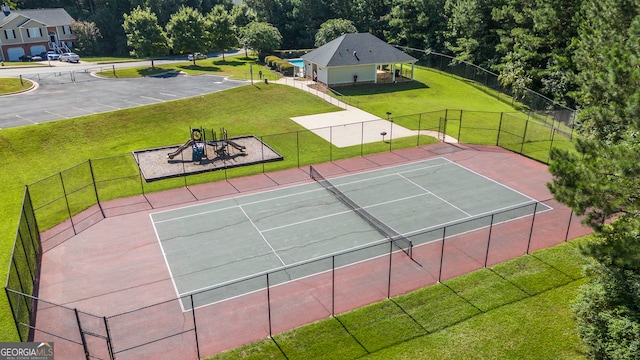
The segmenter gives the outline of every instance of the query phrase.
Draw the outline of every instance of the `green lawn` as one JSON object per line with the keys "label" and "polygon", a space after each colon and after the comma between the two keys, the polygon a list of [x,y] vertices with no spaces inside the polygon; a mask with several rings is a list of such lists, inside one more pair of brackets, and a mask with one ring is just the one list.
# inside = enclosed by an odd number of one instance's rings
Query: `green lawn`
{"label": "green lawn", "polygon": [[569,307],[578,287],[586,281],[582,276],[583,260],[576,245],[583,239],[566,243],[428,287],[283,333],[209,358],[213,360],[240,359],[357,359],[378,360],[452,359],[585,359],[580,341],[574,329],[576,325]]}
{"label": "green lawn", "polygon": [[112,77],[125,78],[146,76],[173,71],[179,71],[191,75],[195,75],[214,74],[218,75],[223,74],[231,78],[243,80],[249,80],[252,72],[254,79],[258,79],[258,71],[262,70],[269,80],[274,80],[279,77],[272,73],[267,74],[267,70],[257,62],[257,58],[253,57],[246,57],[243,55],[237,55],[233,56],[225,56],[224,61],[221,57],[197,60],[195,64],[191,61],[187,61],[151,67],[150,60],[148,67],[133,68],[125,69],[116,69],[115,72],[110,70],[99,72],[98,75],[106,77]]}
{"label": "green lawn", "polygon": [[29,80],[25,79],[13,78],[0,78],[0,95],[13,93],[26,90],[32,87],[33,83]]}
{"label": "green lawn", "polygon": [[[300,158],[294,155],[295,132],[303,129],[289,119],[294,116],[340,110],[319,98],[291,87],[257,82],[253,85],[183,100],[42,124],[0,130],[0,156],[3,160],[3,170],[0,174],[0,191],[3,195],[0,210],[0,249],[0,278],[5,278],[15,234],[25,184],[29,184],[87,160],[129,153],[135,150],[179,144],[186,140],[190,127],[195,126],[216,129],[223,127],[229,131],[230,136],[245,135],[290,134],[265,137],[265,141],[282,152],[287,160],[274,164],[272,169],[296,166]],[[424,70],[418,74],[420,81],[428,86],[413,84],[413,88],[397,88],[398,93],[391,93],[389,88],[380,88],[377,94],[354,93],[350,96],[359,97],[363,108],[385,118],[387,110],[392,112],[394,118],[417,112],[442,113],[446,108],[470,109],[466,104],[488,111],[516,111],[503,103],[467,84],[435,72]],[[332,148],[323,140],[307,132],[303,143],[308,154],[303,154],[302,163],[328,161],[327,152],[333,151],[334,159],[387,150],[389,144],[379,143],[342,149]],[[255,75],[257,71],[252,59],[239,60],[228,56],[225,61],[218,59],[199,60],[196,68],[189,62],[177,64],[175,68],[196,74],[203,73],[227,74],[239,78],[247,78],[251,66]],[[5,296],[0,301],[0,341],[16,341],[16,333]],[[394,148],[415,146],[415,137],[394,141]],[[250,168],[239,168],[230,175],[240,176],[254,170]],[[495,118],[496,114],[483,111],[477,113]]]}

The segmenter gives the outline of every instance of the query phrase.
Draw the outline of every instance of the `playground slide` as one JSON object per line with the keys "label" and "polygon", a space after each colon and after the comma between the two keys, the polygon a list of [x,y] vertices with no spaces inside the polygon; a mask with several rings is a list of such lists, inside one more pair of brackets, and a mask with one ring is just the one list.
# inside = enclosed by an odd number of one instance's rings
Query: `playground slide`
{"label": "playground slide", "polygon": [[176,150],[175,151],[168,154],[167,153],[167,158],[170,159],[172,159],[186,149],[193,145],[195,142],[193,139],[189,139],[186,143],[181,146]]}
{"label": "playground slide", "polygon": [[244,152],[246,149],[246,147],[238,144],[230,140],[226,140],[226,142],[237,150]]}

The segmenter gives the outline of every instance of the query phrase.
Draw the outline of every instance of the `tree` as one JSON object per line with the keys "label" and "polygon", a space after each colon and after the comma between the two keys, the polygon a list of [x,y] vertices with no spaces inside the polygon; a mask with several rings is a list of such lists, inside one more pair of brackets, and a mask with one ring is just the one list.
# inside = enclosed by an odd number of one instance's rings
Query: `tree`
{"label": "tree", "polygon": [[293,35],[295,40],[294,46],[297,48],[309,48],[313,47],[315,36],[322,23],[333,17],[333,14],[328,0],[292,0],[291,2],[293,7],[291,17],[290,25],[286,27],[287,33]]}
{"label": "tree", "polygon": [[445,33],[444,45],[447,49],[455,54],[456,58],[473,63],[486,68],[495,63],[495,48],[499,41],[491,15],[491,11],[494,6],[494,0],[446,0],[444,8],[447,19],[447,27]]}
{"label": "tree", "polygon": [[235,31],[232,17],[222,5],[216,5],[207,15],[206,21],[209,27],[209,34],[210,48],[215,49],[221,49],[224,61],[224,54],[225,50],[238,45],[238,41],[234,31]]}
{"label": "tree", "polygon": [[152,57],[166,55],[169,49],[168,39],[164,31],[159,25],[156,15],[147,8],[143,9],[137,6],[130,14],[123,14],[124,22],[123,27],[127,36],[127,45],[132,49],[131,54],[138,57]]}
{"label": "tree", "polygon": [[[171,17],[167,26],[167,33],[171,41],[173,51],[180,54],[202,51],[208,46],[208,30],[203,15],[193,8],[183,6],[175,13]],[[193,60],[195,66],[196,59],[194,55]]]}
{"label": "tree", "polygon": [[245,49],[245,53],[249,47],[250,48],[258,52],[259,56],[271,52],[279,47],[282,41],[282,37],[278,29],[268,23],[260,22],[252,22],[241,30],[241,41]]}
{"label": "tree", "polygon": [[323,23],[318,31],[315,36],[315,41],[314,46],[319,47],[339,37],[344,34],[349,33],[357,33],[357,30],[352,21],[343,19],[330,19]]}
{"label": "tree", "polygon": [[71,24],[71,31],[75,34],[77,39],[75,45],[78,52],[83,55],[95,55],[100,54],[100,46],[99,41],[102,36],[98,28],[95,23],[82,21],[76,21]]}
{"label": "tree", "polygon": [[391,0],[353,0],[353,14],[354,24],[359,31],[364,32],[369,32],[375,36],[380,38],[384,38],[384,32],[388,23],[387,18],[388,14],[390,13],[393,1]]}
{"label": "tree", "polygon": [[395,2],[388,17],[388,30],[384,32],[389,43],[423,49],[428,49],[436,51],[443,51],[443,37],[446,23],[443,10],[445,0],[401,0]]}
{"label": "tree", "polygon": [[297,19],[293,17],[293,10],[294,6],[291,0],[242,0],[247,6],[255,11],[258,22],[267,23],[276,28],[281,35],[280,43],[282,44],[284,39],[284,46],[287,48],[296,48],[296,39],[297,33],[291,30],[297,26],[294,23],[304,21],[304,19]]}
{"label": "tree", "polygon": [[613,0],[601,1],[586,0],[581,10],[579,36],[574,47],[575,53],[574,58],[577,70],[577,82],[579,89],[576,93],[576,99],[584,108],[579,114],[579,124],[584,133],[599,139],[607,139],[614,142],[632,125],[637,125],[639,109],[640,91],[638,69],[638,61],[640,57],[640,21],[638,17],[640,5],[638,1],[632,1],[628,4]]}
{"label": "tree", "polygon": [[640,352],[640,233],[640,124],[638,115],[640,107],[640,1],[585,0],[580,10],[580,25],[575,43],[575,65],[578,70],[576,97],[583,107],[578,120],[581,137],[577,139],[575,153],[554,148],[551,153],[552,162],[549,169],[553,176],[549,188],[556,199],[568,205],[579,215],[585,215],[586,221],[595,231],[593,239],[584,245],[583,252],[594,260],[590,270],[592,280],[581,288],[574,310],[579,327],[579,333],[590,356],[595,359],[637,359]]}
{"label": "tree", "polygon": [[248,24],[254,21],[257,21],[257,16],[255,11],[247,6],[245,2],[241,2],[241,3],[232,7],[231,14],[232,20],[235,28],[237,32]]}

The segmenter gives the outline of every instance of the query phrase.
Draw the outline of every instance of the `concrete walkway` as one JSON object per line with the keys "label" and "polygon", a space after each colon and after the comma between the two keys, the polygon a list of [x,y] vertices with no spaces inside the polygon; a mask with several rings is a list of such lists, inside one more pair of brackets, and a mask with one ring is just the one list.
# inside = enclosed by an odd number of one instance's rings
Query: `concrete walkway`
{"label": "concrete walkway", "polygon": [[[339,111],[291,118],[292,120],[338,147],[345,147],[380,141],[386,141],[399,138],[420,135],[432,136],[442,140],[442,134],[434,131],[418,131],[408,129],[347,104],[325,93],[310,87],[314,82],[310,80],[296,80],[284,77],[274,82],[277,83],[292,86],[320,97],[330,103],[343,109]],[[448,143],[457,143],[456,139],[447,135],[444,141]]]}

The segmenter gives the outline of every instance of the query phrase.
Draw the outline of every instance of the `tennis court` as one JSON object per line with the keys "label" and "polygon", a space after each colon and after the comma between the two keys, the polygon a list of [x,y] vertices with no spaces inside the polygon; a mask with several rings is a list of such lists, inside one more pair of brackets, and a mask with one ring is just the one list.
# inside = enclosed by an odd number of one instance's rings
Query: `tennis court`
{"label": "tennis court", "polygon": [[[393,239],[398,251],[403,251],[410,257],[413,248],[439,239],[431,230],[454,224],[457,234],[488,226],[487,215],[497,214],[492,223],[514,220],[545,210],[531,205],[538,201],[509,187],[477,173],[445,158],[432,159],[338,177],[325,177],[316,169],[311,168],[311,175],[318,181],[284,188],[150,214],[178,298],[197,293],[193,307],[199,307],[264,288],[263,282],[240,281],[278,270],[279,277],[271,277],[271,285],[299,279],[327,269],[295,265],[351,250],[366,248],[371,250],[354,252],[343,266],[384,255],[382,247],[370,246]],[[191,308],[191,302],[182,302],[185,311]],[[223,291],[201,292],[217,286]],[[222,285],[236,283],[233,287]]]}

